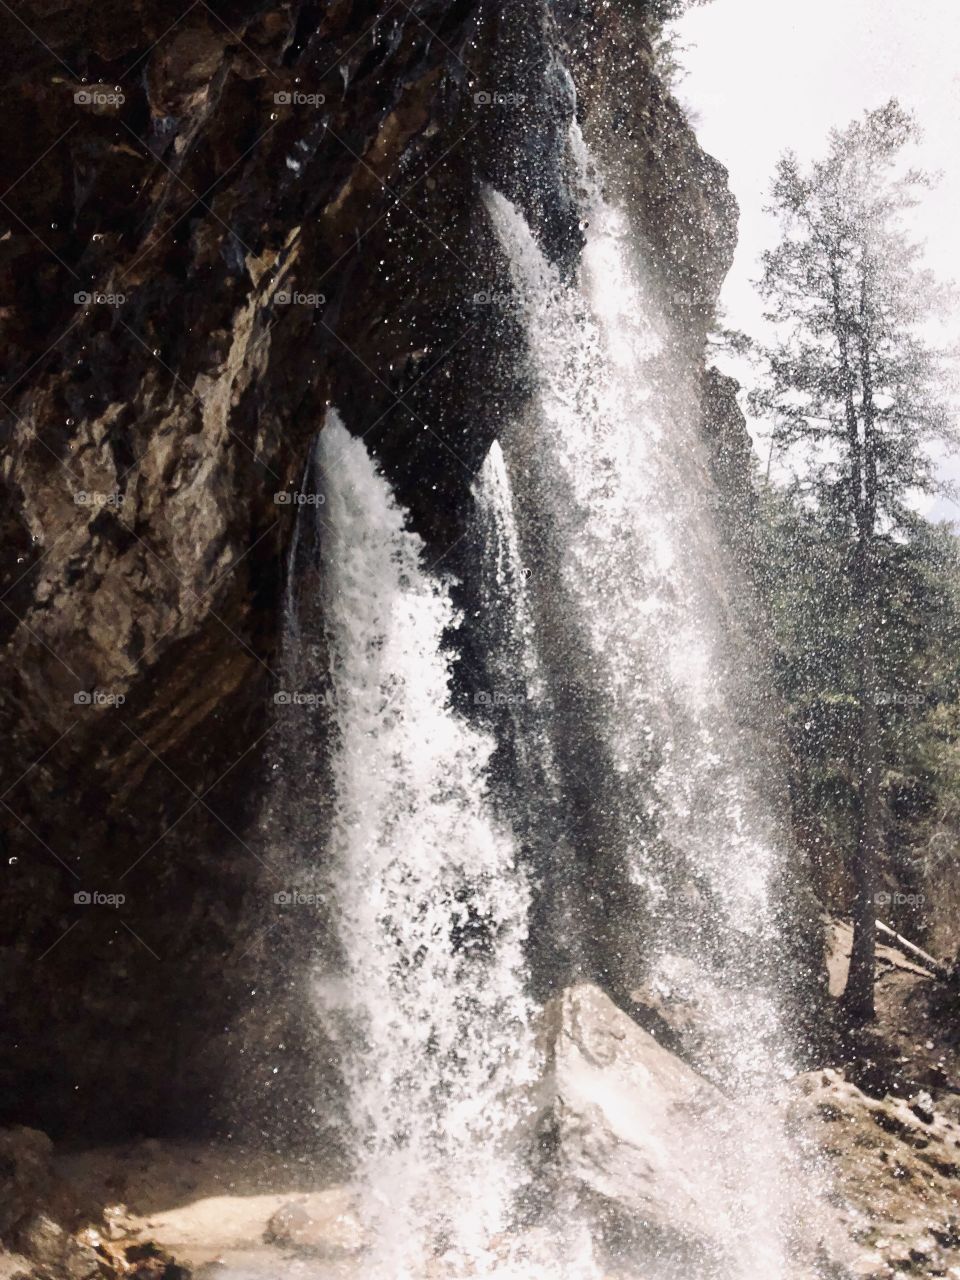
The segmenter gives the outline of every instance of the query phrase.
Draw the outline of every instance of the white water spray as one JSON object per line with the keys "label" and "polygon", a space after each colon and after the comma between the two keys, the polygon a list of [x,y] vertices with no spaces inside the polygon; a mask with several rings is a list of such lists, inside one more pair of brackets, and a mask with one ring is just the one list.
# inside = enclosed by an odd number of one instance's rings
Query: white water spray
{"label": "white water spray", "polygon": [[423,1275],[430,1259],[440,1258],[448,1275],[490,1275],[497,1264],[496,1238],[508,1229],[523,1171],[513,1136],[525,1109],[525,1088],[539,1075],[523,981],[528,892],[509,837],[490,820],[484,773],[492,744],[451,709],[449,661],[442,648],[443,634],[456,621],[444,582],[426,572],[421,539],[405,528],[404,516],[362,445],[332,415],[320,437],[319,458],[326,494],[322,573],[333,709],[336,810],[329,848],[329,877],[340,950],[336,975],[319,982],[318,992],[339,1044],[369,1241],[363,1273],[372,1280],[395,1280]]}
{"label": "white water spray", "polygon": [[[424,549],[363,446],[331,412],[314,457],[325,495],[319,546],[333,801],[325,880],[338,951],[315,985],[328,1032],[337,1044],[368,1245],[361,1265],[365,1279],[595,1280],[592,1246],[559,1187],[550,1226],[531,1228],[534,1097],[546,1066],[536,1041],[530,965],[562,978],[591,963],[583,937],[600,916],[623,914],[642,965],[621,938],[621,974],[642,974],[640,999],[692,1010],[688,1053],[732,1098],[737,1122],[703,1151],[703,1185],[688,1188],[723,1250],[690,1280],[761,1280],[789,1273],[790,1160],[774,1098],[789,1063],[773,987],[759,962],[777,948],[776,896],[786,844],[764,794],[748,717],[737,717],[738,651],[731,639],[710,482],[692,402],[669,383],[669,365],[636,274],[625,220],[603,200],[577,133],[573,134],[589,231],[578,284],[567,284],[548,263],[519,212],[496,193],[487,198],[524,310],[534,392],[530,413],[493,446],[474,488],[481,608],[472,624],[487,681],[469,722],[452,704],[449,639],[459,625],[446,584],[423,564]],[[643,1280],[678,1274],[654,1255]],[[491,786],[495,731],[502,773]],[[555,934],[545,954],[534,945],[545,931]]]}
{"label": "white water spray", "polygon": [[[567,286],[548,263],[520,213],[500,194],[489,193],[488,204],[522,304],[536,395],[530,415],[503,440],[515,475],[525,476],[520,526],[544,523],[557,570],[546,591],[565,600],[565,644],[602,708],[596,732],[621,793],[630,797],[615,818],[628,878],[646,896],[650,936],[646,940],[650,989],[656,998],[695,1007],[696,1041],[688,1046],[735,1100],[741,1120],[728,1151],[703,1154],[727,1162],[731,1194],[727,1205],[714,1202],[715,1232],[729,1247],[721,1274],[751,1280],[786,1274],[786,1239],[791,1211],[786,1146],[773,1098],[790,1065],[772,989],[751,974],[751,957],[766,954],[776,942],[775,887],[786,845],[751,764],[757,746],[736,716],[736,660],[724,631],[724,579],[710,507],[712,490],[694,413],[681,394],[667,392],[670,362],[651,321],[652,306],[638,280],[625,218],[604,200],[577,129],[571,145],[580,173],[588,231],[579,285]],[[711,1204],[705,1175],[703,1203]]]}

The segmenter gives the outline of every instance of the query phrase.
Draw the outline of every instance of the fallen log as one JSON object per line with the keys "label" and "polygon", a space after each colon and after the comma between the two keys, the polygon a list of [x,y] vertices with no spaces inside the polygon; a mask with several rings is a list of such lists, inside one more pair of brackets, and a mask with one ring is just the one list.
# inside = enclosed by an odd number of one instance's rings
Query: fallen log
{"label": "fallen log", "polygon": [[895,940],[899,947],[920,959],[927,966],[932,970],[931,976],[935,976],[943,981],[950,981],[950,973],[940,962],[916,945],[895,931],[883,922],[877,919],[876,923],[877,929],[885,935]]}

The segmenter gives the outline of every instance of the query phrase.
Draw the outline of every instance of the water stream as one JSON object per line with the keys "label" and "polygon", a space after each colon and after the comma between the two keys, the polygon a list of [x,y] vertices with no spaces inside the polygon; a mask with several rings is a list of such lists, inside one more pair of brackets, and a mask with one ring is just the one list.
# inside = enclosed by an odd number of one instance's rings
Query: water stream
{"label": "water stream", "polygon": [[[318,550],[332,797],[323,886],[336,943],[315,980],[317,1006],[337,1051],[368,1241],[362,1273],[371,1280],[481,1276],[581,1280],[604,1274],[561,1187],[548,1214],[539,1195],[538,1085],[546,1069],[539,1013],[551,990],[582,978],[604,986],[624,1007],[633,999],[682,1014],[681,1051],[728,1094],[737,1118],[718,1149],[704,1146],[702,1186],[690,1190],[713,1221],[720,1254],[704,1261],[703,1276],[755,1280],[785,1275],[791,1167],[775,1097],[792,1064],[776,992],[777,902],[788,842],[763,794],[766,770],[742,704],[750,655],[738,647],[693,394],[676,370],[623,215],[608,200],[577,129],[570,142],[587,236],[578,280],[566,283],[547,260],[519,210],[492,189],[485,203],[510,270],[527,345],[528,411],[504,427],[474,485],[474,529],[481,565],[477,618],[465,623],[372,457],[331,410],[312,463],[324,495]],[[483,683],[467,712],[455,697],[455,637],[466,624],[483,654]],[[642,1275],[658,1280],[654,1258]]]}

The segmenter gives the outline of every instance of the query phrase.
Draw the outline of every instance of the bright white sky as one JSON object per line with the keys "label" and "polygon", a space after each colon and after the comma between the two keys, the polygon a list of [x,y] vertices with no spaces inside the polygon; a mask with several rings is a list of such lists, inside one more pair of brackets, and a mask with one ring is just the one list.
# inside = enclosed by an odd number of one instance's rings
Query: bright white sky
{"label": "bright white sky", "polygon": [[[777,0],[717,0],[692,10],[677,24],[686,74],[677,93],[692,114],[701,143],[726,166],[741,209],[739,250],[722,298],[729,326],[758,333],[762,307],[750,283],[759,275],[759,253],[776,242],[776,224],[763,211],[777,158],[790,147],[806,160],[823,152],[828,130],[895,96],[916,114],[926,134],[918,158],[923,167],[942,173],[940,188],[927,194],[918,215],[921,237],[927,240],[929,264],[944,278],[960,280],[960,0]],[[935,518],[959,519],[957,505],[942,499],[930,513]],[[954,479],[960,478],[960,464],[953,458],[943,468]]]}

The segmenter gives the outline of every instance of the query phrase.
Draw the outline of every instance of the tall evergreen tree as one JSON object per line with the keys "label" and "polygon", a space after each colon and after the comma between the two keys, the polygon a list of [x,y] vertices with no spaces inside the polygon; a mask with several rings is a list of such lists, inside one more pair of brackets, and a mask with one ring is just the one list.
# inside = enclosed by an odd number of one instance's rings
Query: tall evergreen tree
{"label": "tall evergreen tree", "polygon": [[951,399],[943,355],[929,338],[931,320],[949,298],[921,262],[921,249],[912,239],[904,219],[931,181],[924,172],[907,167],[903,152],[918,136],[913,118],[894,100],[830,135],[828,154],[805,171],[789,152],[779,162],[771,204],[783,227],[781,243],[764,257],[761,288],[776,337],[766,354],[767,377],[752,397],[754,410],[773,419],[775,445],[801,455],[810,487],[840,533],[846,579],[843,590],[856,666],[856,835],[851,867],[855,889],[853,951],[844,1002],[851,1019],[863,1022],[874,1017],[876,874],[883,841],[880,709],[885,694],[878,675],[885,639],[882,578],[890,549],[911,525],[910,493],[937,487],[927,443],[952,436]]}

